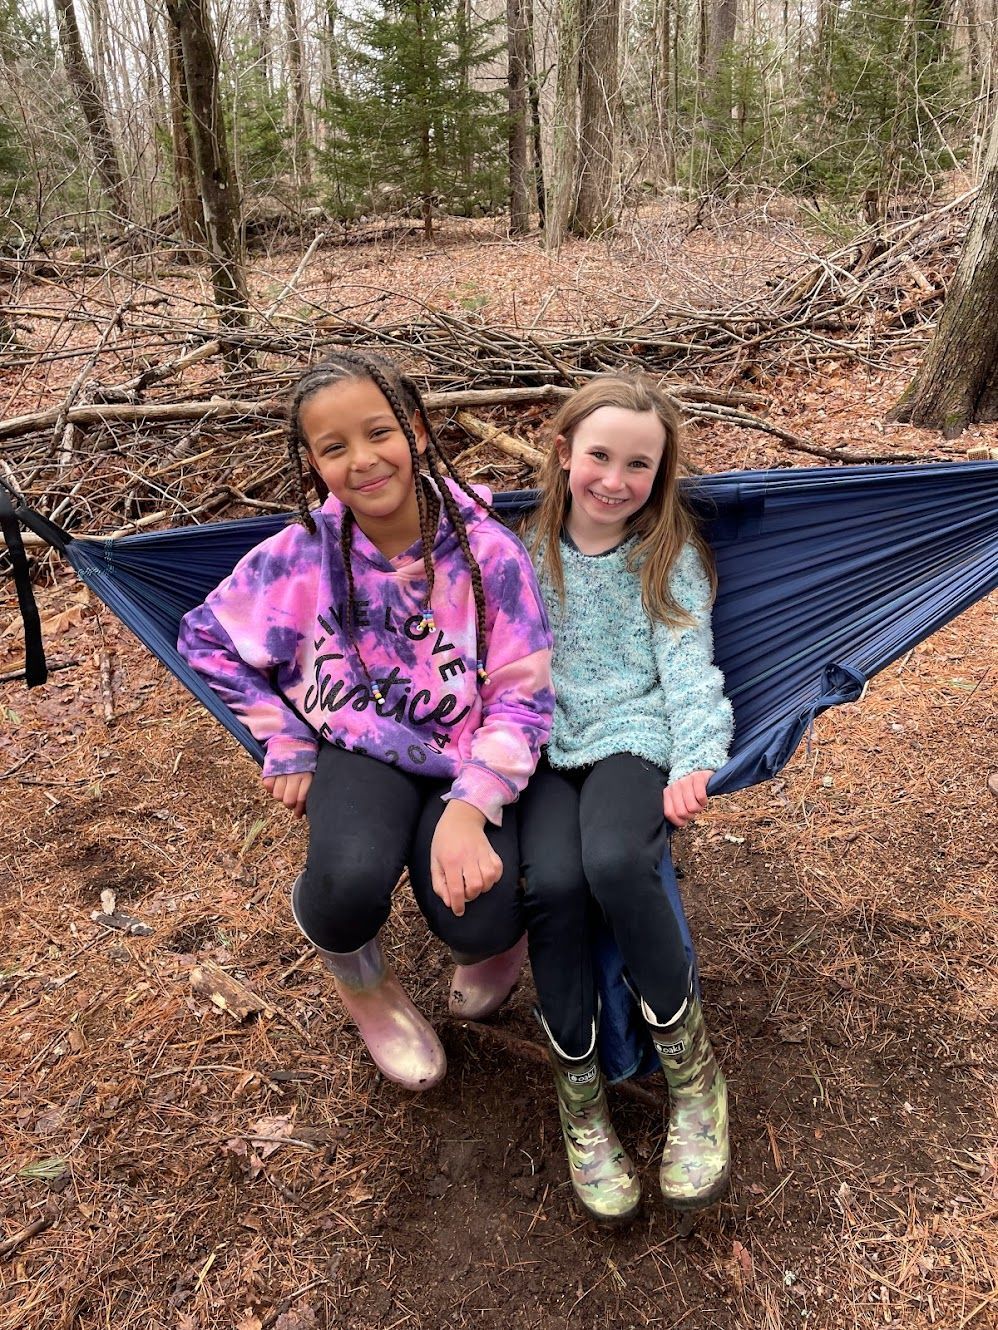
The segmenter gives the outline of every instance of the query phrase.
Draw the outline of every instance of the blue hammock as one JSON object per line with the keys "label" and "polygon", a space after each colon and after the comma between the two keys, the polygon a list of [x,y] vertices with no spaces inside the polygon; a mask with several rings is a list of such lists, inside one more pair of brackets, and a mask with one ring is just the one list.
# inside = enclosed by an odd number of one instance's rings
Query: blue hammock
{"label": "blue hammock", "polygon": [[[685,492],[700,517],[716,558],[720,586],[713,618],[716,656],[736,718],[731,759],[710,781],[710,794],[729,792],[766,780],[782,770],[815,717],[833,705],[856,701],[870,677],[998,585],[998,462],[731,472],[684,482]],[[293,515],[246,519],[104,540],[75,539],[17,503],[7,511],[61,550],[80,577],[257,760],[262,761],[262,747],[176,651],[179,621],[231,571],[246,552],[290,521]],[[602,998],[601,1057],[610,1080],[641,1073],[656,1065],[623,981],[621,960],[606,934],[597,939]],[[661,879],[679,918],[692,965],[696,963],[669,855],[665,855]],[[534,491],[497,494],[494,506],[511,522],[534,505]]]}

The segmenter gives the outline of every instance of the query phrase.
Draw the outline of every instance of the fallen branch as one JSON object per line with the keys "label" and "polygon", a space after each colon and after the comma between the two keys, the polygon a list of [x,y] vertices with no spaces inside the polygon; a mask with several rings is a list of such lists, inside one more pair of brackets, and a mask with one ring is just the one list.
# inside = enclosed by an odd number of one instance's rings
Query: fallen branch
{"label": "fallen branch", "polygon": [[[283,416],[285,409],[283,402],[248,402],[213,399],[206,402],[95,405],[74,407],[65,413],[65,422],[81,426],[89,426],[128,423],[149,423],[231,418],[270,418]],[[0,423],[0,438],[9,438],[47,428],[58,421],[62,408],[12,418]]]}
{"label": "fallen branch", "polygon": [[[73,407],[63,414],[62,408],[23,415],[0,422],[0,438],[10,438],[49,428],[62,418],[65,422],[80,426],[236,419],[250,420],[283,419],[286,413],[284,399],[253,401],[213,398],[208,400],[166,403],[118,403]],[[454,410],[469,406],[489,406],[560,400],[572,390],[550,385],[540,387],[506,388],[424,393],[424,400],[428,410]],[[215,344],[208,345],[174,363],[174,368],[204,358]]]}
{"label": "fallen branch", "polygon": [[115,703],[114,686],[111,655],[103,645],[98,655],[100,688],[102,699],[102,709],[105,722],[110,725],[115,720]]}
{"label": "fallen branch", "polygon": [[48,1214],[34,1221],[7,1239],[0,1243],[0,1259],[10,1255],[21,1247],[28,1240],[52,1226],[56,1218],[55,1214]]}
{"label": "fallen branch", "polygon": [[250,1015],[261,1012],[271,1016],[275,1009],[264,999],[210,961],[191,970],[189,977],[190,987],[200,996],[206,998],[220,1010],[230,1015],[238,1022],[244,1022]]}
{"label": "fallen branch", "polygon": [[456,423],[475,439],[495,447],[506,454],[535,468],[541,465],[544,459],[544,454],[533,446],[501,430],[487,422],[480,421],[467,410],[459,410],[455,417]]}
{"label": "fallen branch", "polygon": [[929,455],[907,453],[893,450],[873,453],[827,448],[809,442],[778,426],[746,412],[704,404],[687,410],[687,414],[697,418],[715,419],[738,427],[753,429],[767,433],[779,439],[788,449],[839,463],[884,463],[940,460]]}

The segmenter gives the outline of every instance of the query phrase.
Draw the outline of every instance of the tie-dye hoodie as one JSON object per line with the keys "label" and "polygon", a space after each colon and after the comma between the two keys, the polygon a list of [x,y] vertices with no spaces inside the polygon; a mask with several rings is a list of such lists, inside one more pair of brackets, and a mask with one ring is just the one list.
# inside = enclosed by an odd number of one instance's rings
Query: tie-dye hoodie
{"label": "tie-dye hoodie", "polygon": [[178,650],[265,746],[264,776],[313,771],[320,738],[429,777],[452,779],[448,797],[468,801],[498,825],[503,807],[523,790],[549,733],[554,703],[550,674],[551,634],[529,557],[516,538],[452,484],[482,576],[486,602],[486,683],[477,678],[475,608],[471,577],[453,527],[442,508],[434,548],[433,631],[422,626],[426,584],[419,542],[390,561],[354,526],[351,560],[355,587],[354,634],[365,663],[384,700],[377,701],[346,631],[347,581],[340,550],[341,503],[331,496],[315,514],[317,533],[293,524],[253,549],[203,603],[183,618]]}

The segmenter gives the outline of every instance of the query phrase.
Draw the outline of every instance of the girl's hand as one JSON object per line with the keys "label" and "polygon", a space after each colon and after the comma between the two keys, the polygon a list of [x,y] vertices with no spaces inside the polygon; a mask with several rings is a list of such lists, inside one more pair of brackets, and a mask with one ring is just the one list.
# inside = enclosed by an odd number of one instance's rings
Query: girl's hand
{"label": "girl's hand", "polygon": [[663,798],[664,815],[668,821],[678,828],[684,827],[695,816],[706,809],[708,801],[706,789],[707,783],[714,773],[712,770],[698,770],[678,779],[666,787]]}
{"label": "girl's hand", "polygon": [[296,819],[300,819],[304,814],[307,794],[313,778],[311,771],[284,775],[263,777],[263,783],[274,799],[282,803],[291,811]]}
{"label": "girl's hand", "polygon": [[485,815],[470,804],[455,799],[449,801],[437,825],[431,845],[430,856],[431,877],[433,890],[458,917],[464,914],[466,901],[471,901],[492,888],[502,875],[502,861],[492,848],[484,832]]}

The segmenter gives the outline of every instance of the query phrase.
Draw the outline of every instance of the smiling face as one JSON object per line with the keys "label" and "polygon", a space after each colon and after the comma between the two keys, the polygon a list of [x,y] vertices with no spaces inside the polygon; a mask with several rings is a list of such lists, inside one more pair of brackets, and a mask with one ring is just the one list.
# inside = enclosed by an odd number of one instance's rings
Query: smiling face
{"label": "smiling face", "polygon": [[562,435],[555,439],[561,466],[567,472],[571,502],[566,525],[573,540],[584,553],[599,553],[611,548],[623,538],[628,522],[648,501],[664,453],[665,429],[655,410],[639,411],[605,405],[593,411],[578,423],[570,442]]}
{"label": "smiling face", "polygon": [[[419,536],[419,521],[412,458],[408,440],[387,399],[373,381],[365,378],[347,378],[320,388],[305,399],[299,410],[299,423],[307,448],[308,462],[325,483],[330,493],[352,511],[359,527],[388,558],[403,551]],[[425,450],[427,439],[422,422],[417,416],[412,422],[419,454]]]}

